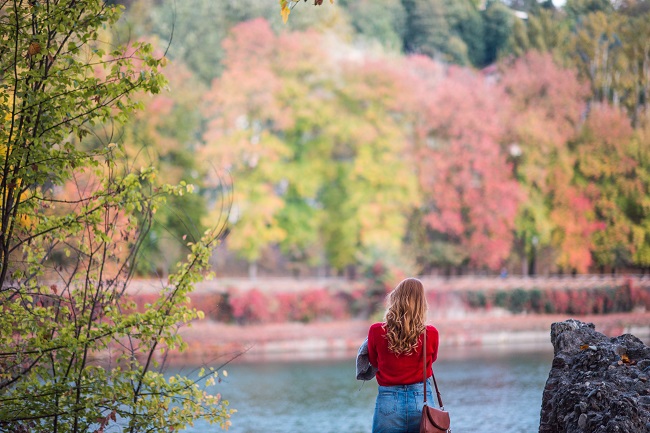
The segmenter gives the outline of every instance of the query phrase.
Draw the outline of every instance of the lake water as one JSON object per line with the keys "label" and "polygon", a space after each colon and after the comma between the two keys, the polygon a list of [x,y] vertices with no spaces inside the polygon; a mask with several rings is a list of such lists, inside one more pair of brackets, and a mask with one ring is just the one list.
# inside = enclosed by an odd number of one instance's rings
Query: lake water
{"label": "lake water", "polygon": [[[335,433],[370,433],[377,386],[376,381],[362,382],[355,380],[355,366],[354,359],[331,361],[277,362],[242,363],[228,366],[228,377],[210,391],[219,393],[230,402],[230,407],[239,410],[231,417],[232,425],[229,431],[233,433],[277,433],[300,432]],[[518,352],[490,350],[474,351],[467,349],[444,348],[434,366],[438,382],[446,409],[451,413],[453,433],[532,433],[538,431],[542,392],[551,366],[552,350]],[[194,427],[186,429],[186,433],[201,433],[211,431],[220,431],[219,427],[198,423]]]}

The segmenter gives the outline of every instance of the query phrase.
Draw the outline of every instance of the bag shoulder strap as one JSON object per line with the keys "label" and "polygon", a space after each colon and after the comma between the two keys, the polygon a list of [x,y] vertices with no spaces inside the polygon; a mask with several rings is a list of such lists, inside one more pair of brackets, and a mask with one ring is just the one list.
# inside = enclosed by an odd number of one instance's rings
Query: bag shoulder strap
{"label": "bag shoulder strap", "polygon": [[[426,381],[427,377],[426,372],[426,358],[427,346],[426,341],[427,333],[426,324],[425,327],[423,342],[423,346],[422,350],[423,354],[423,378],[424,396],[424,400],[425,406],[427,402]],[[441,394],[439,390],[433,369],[432,370],[432,376],[434,383],[435,388],[438,402],[441,409],[444,410],[444,406],[442,401]]]}

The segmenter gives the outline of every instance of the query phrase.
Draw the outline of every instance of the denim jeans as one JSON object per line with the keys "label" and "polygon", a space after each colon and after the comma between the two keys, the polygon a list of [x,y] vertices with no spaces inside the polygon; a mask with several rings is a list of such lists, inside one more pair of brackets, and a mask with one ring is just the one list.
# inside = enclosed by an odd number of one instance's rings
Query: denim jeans
{"label": "denim jeans", "polygon": [[[422,382],[417,384],[392,386],[378,386],[378,392],[373,419],[372,433],[419,433],[419,425],[422,408],[424,403],[423,386]],[[434,402],[432,396],[430,381],[427,381],[427,403],[433,407]]]}

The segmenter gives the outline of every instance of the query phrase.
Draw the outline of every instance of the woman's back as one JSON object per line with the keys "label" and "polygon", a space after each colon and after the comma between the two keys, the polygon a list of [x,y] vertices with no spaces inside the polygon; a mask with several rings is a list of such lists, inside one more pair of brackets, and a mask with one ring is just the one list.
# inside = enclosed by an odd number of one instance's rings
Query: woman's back
{"label": "woman's back", "polygon": [[[420,336],[416,350],[408,354],[395,354],[389,350],[386,335],[385,323],[375,323],[370,327],[368,335],[368,342],[369,360],[372,365],[378,368],[376,378],[379,385],[383,386],[406,385],[422,382],[423,374],[422,336]],[[439,336],[436,328],[429,325],[427,329],[427,378],[432,375],[432,363],[437,359]]]}

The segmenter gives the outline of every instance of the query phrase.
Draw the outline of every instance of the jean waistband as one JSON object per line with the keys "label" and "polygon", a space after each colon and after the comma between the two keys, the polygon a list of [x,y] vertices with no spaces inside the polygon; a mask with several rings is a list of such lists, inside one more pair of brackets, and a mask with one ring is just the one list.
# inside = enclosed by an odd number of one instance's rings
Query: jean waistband
{"label": "jean waistband", "polygon": [[[379,385],[379,390],[392,391],[413,391],[411,390],[421,391],[423,388],[423,383],[421,382],[405,385],[399,385],[385,386]],[[428,388],[430,385],[428,379],[427,381]]]}

